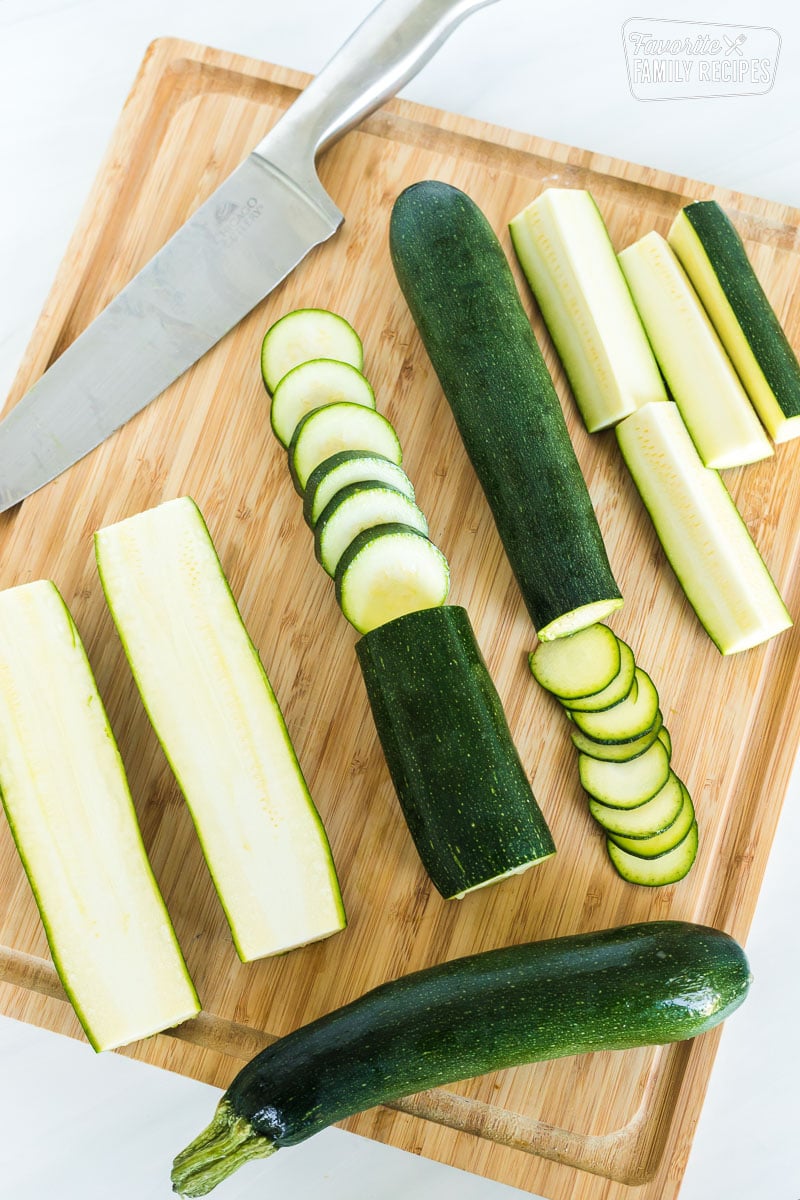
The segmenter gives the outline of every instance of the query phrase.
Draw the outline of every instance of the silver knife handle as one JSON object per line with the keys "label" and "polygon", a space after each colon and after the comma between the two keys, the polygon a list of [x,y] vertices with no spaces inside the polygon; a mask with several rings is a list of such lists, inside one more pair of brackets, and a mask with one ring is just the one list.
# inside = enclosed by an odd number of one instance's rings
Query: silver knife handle
{"label": "silver knife handle", "polygon": [[368,15],[341,48],[300,95],[266,138],[253,151],[285,165],[287,155],[292,158],[314,156],[390,98],[411,79],[432,56],[459,23],[469,14],[496,0],[383,0]]}

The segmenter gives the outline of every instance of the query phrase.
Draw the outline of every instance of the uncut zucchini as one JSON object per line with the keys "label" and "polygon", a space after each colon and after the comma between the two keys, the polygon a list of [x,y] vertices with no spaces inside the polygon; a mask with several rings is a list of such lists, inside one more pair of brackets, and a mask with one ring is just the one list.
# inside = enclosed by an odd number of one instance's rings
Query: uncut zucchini
{"label": "uncut zucchini", "polygon": [[411,613],[372,630],[359,641],[356,648],[379,738],[403,813],[421,859],[435,887],[446,898],[459,898],[468,892],[524,870],[556,852],[552,837],[535,799],[509,731],[502,705],[478,646],[467,612],[459,606],[442,606]]}
{"label": "uncut zucchini", "polygon": [[600,620],[622,604],[588,491],[571,443],[557,395],[516,288],[506,256],[485,217],[468,196],[446,183],[426,181],[409,186],[395,201],[390,228],[390,247],[396,275],[454,416],[468,454],[485,493],[499,533],[540,640],[563,636]]}
{"label": "uncut zucchini", "polygon": [[76,627],[54,583],[42,580],[0,592],[0,793],[12,833],[39,909],[56,970],[91,1045],[99,1052],[141,1039],[196,1015],[201,1008],[144,849],[121,758]]}
{"label": "uncut zucchini", "polygon": [[652,520],[662,546],[678,580],[703,627],[722,654],[736,653],[757,645],[790,627],[792,620],[738,510],[718,473],[703,466],[675,403],[647,405],[617,426],[616,434],[623,457]]}
{"label": "uncut zucchini", "polygon": [[745,999],[752,977],[742,948],[724,932],[687,922],[656,921],[507,947],[461,958],[391,981],[271,1044],[240,1071],[220,1101],[210,1126],[176,1157],[172,1173],[173,1189],[185,1196],[203,1196],[245,1162],[297,1144],[331,1124],[376,1104],[501,1068],[581,1053],[666,1043],[698,1036],[728,1017]]}
{"label": "uncut zucchini", "polygon": [[200,511],[191,499],[184,496],[100,530],[95,536],[98,568],[106,598],[147,712],[185,797],[240,958],[244,961],[278,953],[331,935],[345,926],[345,915],[327,837],[310,796],[276,698],[243,623]]}
{"label": "uncut zucchini", "polygon": [[633,412],[644,403],[667,399],[663,382],[602,217],[590,192],[572,188],[548,188],[509,223],[515,251],[533,292],[568,378],[588,432],[601,430]]}
{"label": "uncut zucchini", "polygon": [[775,442],[782,442],[800,435],[800,365],[779,320],[761,286],[736,228],[716,201],[701,201],[685,206],[673,221],[668,240],[694,285],[762,421]]}

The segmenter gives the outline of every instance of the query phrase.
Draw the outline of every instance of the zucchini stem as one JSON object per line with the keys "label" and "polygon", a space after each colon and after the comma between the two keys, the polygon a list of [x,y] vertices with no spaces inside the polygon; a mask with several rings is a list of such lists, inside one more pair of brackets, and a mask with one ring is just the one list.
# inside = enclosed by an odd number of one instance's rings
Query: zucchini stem
{"label": "zucchini stem", "polygon": [[257,1133],[247,1119],[235,1114],[225,1098],[219,1104],[211,1124],[175,1158],[171,1176],[173,1190],[181,1196],[190,1197],[204,1196],[247,1161],[271,1155],[278,1147],[268,1139]]}

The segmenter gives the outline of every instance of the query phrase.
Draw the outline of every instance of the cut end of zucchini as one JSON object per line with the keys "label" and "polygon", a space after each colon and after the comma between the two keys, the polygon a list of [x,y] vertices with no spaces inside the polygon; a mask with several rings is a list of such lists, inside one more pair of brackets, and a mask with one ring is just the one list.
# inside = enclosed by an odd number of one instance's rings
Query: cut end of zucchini
{"label": "cut end of zucchini", "polygon": [[595,601],[564,614],[537,631],[537,637],[542,642],[548,642],[571,635],[587,627],[603,621],[614,612],[621,608],[624,602],[622,597],[615,597],[603,600]]}
{"label": "cut end of zucchini", "polygon": [[468,895],[503,881],[511,877],[525,873],[533,866],[538,865],[555,855],[554,849],[534,859],[514,867],[492,878],[483,881],[463,891],[459,892],[447,899],[461,900]]}
{"label": "cut end of zucchini", "polygon": [[344,318],[327,310],[310,308],[292,311],[273,324],[264,336],[261,352],[261,374],[267,390],[273,395],[278,384],[289,371],[301,364],[314,359],[331,359],[348,363],[360,372],[363,366],[363,349],[361,341],[356,332]]}
{"label": "cut end of zucchini", "polygon": [[336,574],[336,596],[343,613],[358,632],[364,634],[401,616],[444,605],[449,591],[449,566],[443,553],[420,532],[405,524],[395,523],[365,530],[354,539],[342,556]]}

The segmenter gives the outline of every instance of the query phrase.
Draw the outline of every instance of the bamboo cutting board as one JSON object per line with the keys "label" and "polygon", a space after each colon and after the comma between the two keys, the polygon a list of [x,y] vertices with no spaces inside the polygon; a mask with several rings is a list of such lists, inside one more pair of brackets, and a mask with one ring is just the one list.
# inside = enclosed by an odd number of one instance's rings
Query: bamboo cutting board
{"label": "bamboo cutting board", "polygon": [[[403,102],[393,102],[344,139],[321,162],[322,181],[347,217],[345,226],[182,379],[82,462],[0,519],[0,587],[44,576],[56,580],[80,628],[127,767],[148,851],[205,1008],[198,1020],[130,1049],[136,1057],[225,1087],[244,1060],[270,1040],[399,974],[475,950],[639,920],[669,917],[706,921],[745,939],[800,734],[800,634],[795,630],[754,651],[723,660],[700,629],[674,580],[609,433],[587,437],[537,312],[521,287],[554,374],[626,605],[612,622],[656,681],[674,744],[674,764],[695,797],[701,832],[701,852],[692,874],[677,886],[651,891],[618,879],[586,810],[565,720],[526,671],[534,636],[487,507],[395,282],[387,249],[388,215],[397,192],[418,178],[437,177],[462,187],[476,199],[504,239],[507,220],[548,184],[591,188],[619,249],[652,228],[665,232],[675,211],[688,200],[715,196],[733,216],[792,341],[800,343],[798,211]],[[353,648],[357,637],[337,611],[330,581],[317,566],[281,449],[271,434],[258,365],[258,347],[267,324],[294,307],[317,305],[341,311],[361,333],[379,407],[397,427],[418,498],[452,567],[452,602],[466,604],[508,713],[511,728],[560,851],[548,863],[458,903],[441,901],[422,871],[403,823],[378,746]],[[350,921],[345,933],[279,959],[244,965],[237,960],[187,813],[143,711],[104,604],[93,561],[92,533],[98,527],[185,492],[197,499],[284,711],[304,770],[330,835]],[[719,1030],[690,1044],[573,1058],[496,1073],[364,1114],[346,1124],[353,1130],[558,1200],[623,1200],[633,1182],[642,1200],[676,1197],[718,1039]],[[168,39],[151,46],[14,386],[13,403],[266,132],[308,79],[298,73]],[[0,835],[0,1008],[5,1013],[78,1037],[81,1033],[55,976],[30,892],[4,821]],[[779,447],[774,459],[726,476],[741,510],[793,613],[800,614],[798,554],[800,442]]]}

